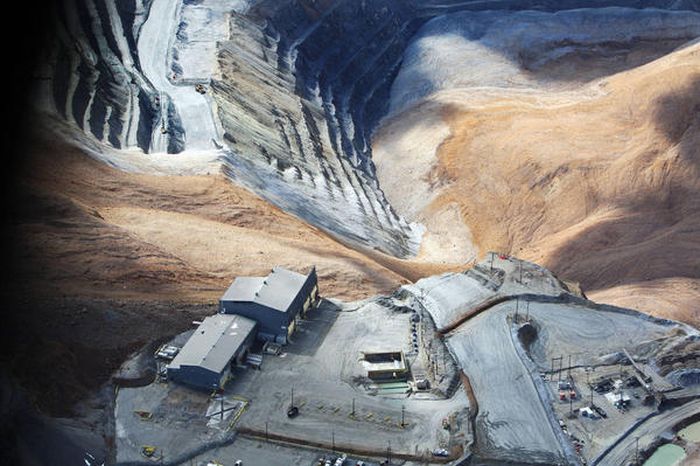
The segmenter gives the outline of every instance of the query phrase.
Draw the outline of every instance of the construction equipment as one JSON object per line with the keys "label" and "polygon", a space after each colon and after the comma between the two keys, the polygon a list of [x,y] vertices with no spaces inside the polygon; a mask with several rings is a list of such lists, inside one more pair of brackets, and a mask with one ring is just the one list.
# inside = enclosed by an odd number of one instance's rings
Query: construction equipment
{"label": "construction equipment", "polygon": [[141,447],[141,455],[147,458],[152,458],[155,454],[157,450],[157,447],[149,445],[145,445]]}
{"label": "construction equipment", "polygon": [[140,419],[145,420],[150,420],[152,417],[152,413],[147,411],[139,410],[137,410],[133,412],[135,413],[133,414],[137,415]]}
{"label": "construction equipment", "polygon": [[199,83],[195,85],[195,91],[201,94],[206,94],[207,90],[205,86],[200,83]]}

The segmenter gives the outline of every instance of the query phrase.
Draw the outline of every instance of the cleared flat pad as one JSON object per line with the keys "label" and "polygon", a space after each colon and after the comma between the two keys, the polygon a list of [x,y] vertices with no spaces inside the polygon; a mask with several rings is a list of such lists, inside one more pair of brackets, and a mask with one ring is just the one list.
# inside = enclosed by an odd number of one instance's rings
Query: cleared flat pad
{"label": "cleared flat pad", "polygon": [[510,334],[510,326],[506,319],[506,312],[496,310],[479,315],[460,328],[448,341],[448,345],[469,378],[479,405],[479,413],[476,419],[476,438],[477,456],[506,461],[520,461],[527,457],[529,462],[554,464],[563,461],[563,453],[548,419],[538,395],[530,374],[516,353]]}
{"label": "cleared flat pad", "polygon": [[572,365],[585,365],[599,363],[598,356],[619,352],[626,348],[631,350],[643,342],[666,336],[678,326],[674,323],[655,320],[641,314],[598,310],[590,307],[566,304],[530,303],[530,316],[538,327],[538,338],[531,351],[531,356],[542,369],[549,369],[551,358],[569,354],[573,354]]}
{"label": "cleared flat pad", "polygon": [[[494,259],[493,269],[499,272],[493,274],[488,260],[467,273],[431,277],[405,288],[422,301],[438,325],[444,325],[469,314],[469,310],[496,297],[519,296],[519,300],[511,299],[484,309],[446,335],[446,343],[470,382],[478,405],[478,413],[475,420],[475,456],[484,460],[533,464],[570,464],[573,457],[572,441],[562,432],[553,409],[553,392],[541,379],[539,372],[549,370],[552,357],[572,355],[572,366],[616,364],[625,349],[637,359],[656,353],[661,344],[698,333],[691,328],[676,322],[657,319],[635,311],[597,304],[569,294],[558,279],[544,268],[508,257]],[[527,317],[531,322],[525,343],[518,336],[519,325],[513,323],[517,305],[521,324]],[[613,438],[600,439],[606,446],[633,425],[634,417],[627,422],[623,420]]]}
{"label": "cleared flat pad", "polygon": [[524,294],[539,294],[547,296],[558,296],[566,291],[560,282],[551,272],[536,264],[509,257],[494,255],[492,262],[489,254],[488,258],[464,273],[452,273],[429,277],[403,287],[418,298],[431,315],[438,328],[444,327],[454,322],[474,308],[494,297]]}

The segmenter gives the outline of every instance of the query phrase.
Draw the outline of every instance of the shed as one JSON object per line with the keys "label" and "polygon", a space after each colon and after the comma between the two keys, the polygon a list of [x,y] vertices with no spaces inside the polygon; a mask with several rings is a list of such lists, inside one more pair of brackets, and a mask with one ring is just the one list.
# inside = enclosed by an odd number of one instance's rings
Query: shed
{"label": "shed", "polygon": [[407,380],[409,372],[403,351],[397,350],[393,351],[365,353],[363,357],[363,364],[367,372],[368,379],[376,380]]}
{"label": "shed", "polygon": [[267,277],[237,277],[220,300],[220,313],[225,314],[236,314],[255,320],[259,325],[258,337],[264,340],[287,343],[289,336],[293,333],[299,318],[304,317],[313,307],[318,297],[318,285],[315,267],[306,275],[300,274],[281,267],[275,267]]}
{"label": "shed", "polygon": [[232,364],[244,362],[245,354],[255,338],[256,322],[243,316],[218,314],[204,319],[174,359],[167,367],[168,378],[174,381],[197,387],[208,389],[222,389],[230,377]]}

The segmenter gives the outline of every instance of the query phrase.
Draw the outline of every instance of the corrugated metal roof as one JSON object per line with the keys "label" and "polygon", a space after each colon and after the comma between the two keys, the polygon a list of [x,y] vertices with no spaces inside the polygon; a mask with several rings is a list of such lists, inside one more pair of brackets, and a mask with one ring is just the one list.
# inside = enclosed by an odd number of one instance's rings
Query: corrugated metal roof
{"label": "corrugated metal roof", "polygon": [[196,330],[168,367],[176,369],[182,366],[199,366],[218,373],[223,371],[225,367],[234,356],[247,337],[255,330],[256,322],[243,316],[235,315],[218,314],[204,319],[202,323]]}
{"label": "corrugated metal roof", "polygon": [[221,301],[244,302],[253,302],[281,312],[287,312],[293,300],[298,294],[308,277],[281,267],[275,267],[266,278],[254,277],[240,277],[235,280],[223,296]]}
{"label": "corrugated metal roof", "polygon": [[265,280],[263,277],[238,277],[233,282],[221,299],[227,301],[236,301],[251,302],[255,300],[255,295],[262,286]]}

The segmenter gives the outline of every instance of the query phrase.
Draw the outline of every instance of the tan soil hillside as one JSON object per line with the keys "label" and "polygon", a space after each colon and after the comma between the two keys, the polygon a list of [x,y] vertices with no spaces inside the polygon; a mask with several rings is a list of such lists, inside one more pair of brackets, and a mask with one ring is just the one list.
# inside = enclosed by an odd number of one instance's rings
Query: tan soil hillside
{"label": "tan soil hillside", "polygon": [[107,166],[68,146],[45,143],[35,148],[21,182],[18,232],[21,245],[18,249],[20,272],[30,285],[37,284],[48,293],[100,297],[151,298],[167,296],[172,299],[213,301],[217,299],[235,276],[267,274],[274,265],[282,265],[302,272],[316,265],[324,295],[347,299],[360,299],[393,289],[406,279],[294,217],[283,212],[244,189],[231,184],[222,176],[158,176],[127,173]]}
{"label": "tan soil hillside", "polygon": [[[485,92],[461,104],[459,91],[447,91],[424,104],[427,120],[437,107],[441,118],[448,123],[450,133],[438,149],[429,172],[419,180],[433,187],[434,196],[416,217],[430,226],[447,207],[458,210],[470,233],[463,242],[472,241],[482,255],[489,250],[505,251],[542,264],[567,279],[580,282],[590,298],[640,309],[659,315],[678,318],[697,324],[700,320],[700,183],[700,43],[695,43],[647,64],[565,92],[538,91],[528,92]],[[378,140],[390,135],[379,133]],[[412,111],[420,115],[421,107]]]}
{"label": "tan soil hillside", "polygon": [[129,353],[150,342],[190,328],[193,320],[216,312],[216,302],[234,277],[241,275],[266,275],[275,264],[303,272],[316,265],[323,296],[348,300],[361,299],[392,291],[408,279],[443,271],[426,263],[417,266],[372,252],[357,252],[225,179],[223,175],[199,176],[163,176],[126,173],[91,158],[80,150],[60,142],[48,131],[33,135],[31,143],[21,151],[25,158],[22,172],[18,174],[10,214],[12,243],[10,253],[12,272],[3,286],[3,303],[6,310],[2,342],[8,349],[0,358],[30,391],[41,408],[55,415],[65,415],[73,403],[85,398],[104,382]]}

